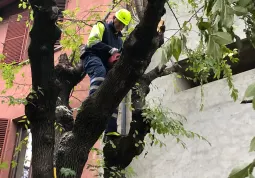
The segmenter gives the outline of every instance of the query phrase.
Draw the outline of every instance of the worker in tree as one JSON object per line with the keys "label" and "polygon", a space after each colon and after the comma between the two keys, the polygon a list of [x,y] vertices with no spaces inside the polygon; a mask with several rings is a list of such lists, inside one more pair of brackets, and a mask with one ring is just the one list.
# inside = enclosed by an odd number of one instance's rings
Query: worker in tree
{"label": "worker in tree", "polygon": [[[121,9],[115,13],[115,15],[110,23],[106,23],[99,20],[93,27],[91,31],[86,45],[84,54],[81,55],[81,59],[83,60],[84,68],[85,72],[89,75],[90,79],[90,88],[89,95],[93,94],[104,80],[106,75],[110,68],[108,61],[110,57],[119,53],[121,48],[122,48],[123,42],[121,38],[122,34],[121,32],[123,28],[129,24],[131,20],[131,13],[125,9]],[[117,107],[115,111],[112,115],[108,122],[107,127],[105,131],[105,136],[110,136],[117,137],[121,135],[117,131],[117,124],[118,110]]]}

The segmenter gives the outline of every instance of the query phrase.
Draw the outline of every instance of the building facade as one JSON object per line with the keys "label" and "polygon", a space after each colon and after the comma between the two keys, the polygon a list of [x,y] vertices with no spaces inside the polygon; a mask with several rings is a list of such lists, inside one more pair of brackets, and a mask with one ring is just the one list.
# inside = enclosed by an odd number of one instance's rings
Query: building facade
{"label": "building facade", "polygon": [[[31,135],[22,122],[20,121],[24,115],[24,105],[10,105],[5,102],[1,102],[0,107],[0,163],[4,162],[8,164],[8,168],[4,169],[0,169],[0,178],[26,178],[31,177]],[[0,16],[3,20],[0,24],[0,54],[4,54],[6,57],[3,62],[9,63],[13,63],[13,65],[17,65],[28,59],[27,50],[29,43],[29,26],[26,24],[29,17],[28,11],[18,7],[20,2],[19,0],[4,0],[0,2]],[[76,19],[85,20],[89,13],[97,13],[103,18],[111,6],[111,0],[105,0],[81,1],[73,0],[56,0],[58,6],[61,11],[68,9],[69,10],[73,10],[78,7],[81,8]],[[4,101],[12,96],[16,98],[25,98],[30,91],[31,87],[31,73],[29,65],[24,65],[15,75],[14,83],[12,88],[5,90],[6,83],[2,75],[0,81],[1,101]],[[82,82],[76,87],[70,99],[70,103],[71,107],[76,108],[80,106],[81,102],[88,96],[89,84],[89,79],[87,75]],[[57,64],[58,56],[64,52],[61,48],[60,44],[57,42],[55,46],[55,60]],[[97,173],[87,170],[85,165],[82,177],[86,178],[92,177]],[[88,164],[94,164],[97,158],[96,153],[91,153],[89,156]],[[86,41],[90,27],[87,27],[79,31],[84,37],[84,43]],[[20,143],[27,137],[28,139],[28,145]],[[92,24],[96,22],[96,19],[91,18],[89,22]],[[99,143],[95,143],[95,147],[99,147]],[[59,20],[64,20],[61,14]]]}

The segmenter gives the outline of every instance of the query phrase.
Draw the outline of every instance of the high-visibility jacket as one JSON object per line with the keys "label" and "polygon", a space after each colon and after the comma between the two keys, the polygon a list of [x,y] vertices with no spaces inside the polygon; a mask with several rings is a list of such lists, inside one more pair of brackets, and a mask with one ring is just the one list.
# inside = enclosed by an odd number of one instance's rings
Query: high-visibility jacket
{"label": "high-visibility jacket", "polygon": [[111,55],[110,55],[109,51],[114,47],[114,48],[121,49],[123,44],[123,42],[121,38],[122,37],[122,33],[120,32],[116,32],[113,22],[107,23],[101,22],[103,21],[98,21],[93,27],[90,33],[86,46],[84,56],[91,55],[95,55],[99,57],[105,65],[106,67],[107,65],[107,61]]}

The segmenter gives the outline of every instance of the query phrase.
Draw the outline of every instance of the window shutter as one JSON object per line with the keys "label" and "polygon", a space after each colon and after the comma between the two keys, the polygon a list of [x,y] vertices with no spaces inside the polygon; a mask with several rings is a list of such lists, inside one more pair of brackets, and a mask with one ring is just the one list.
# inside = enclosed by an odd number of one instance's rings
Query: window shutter
{"label": "window shutter", "polygon": [[0,119],[0,161],[2,158],[2,156],[4,152],[5,145],[5,141],[6,139],[9,121],[8,119]]}
{"label": "window shutter", "polygon": [[18,14],[10,16],[8,24],[8,27],[5,41],[3,50],[3,54],[6,56],[5,61],[7,63],[17,62],[21,62],[22,59],[26,48],[26,45],[29,28],[26,25],[26,20],[27,22],[29,16],[29,12],[27,11],[21,13],[19,14],[23,16],[22,17],[20,21],[17,21],[18,15]]}
{"label": "window shutter", "polygon": [[[66,10],[65,9],[66,4],[66,0],[56,0],[57,7],[59,8],[59,21],[63,21],[63,16],[62,11]],[[54,46],[55,48],[59,46],[60,44],[60,40],[57,40]]]}
{"label": "window shutter", "polygon": [[62,10],[63,12],[65,9],[66,4],[66,0],[56,0],[57,7],[58,7],[60,12],[60,16],[58,17],[63,18]]}

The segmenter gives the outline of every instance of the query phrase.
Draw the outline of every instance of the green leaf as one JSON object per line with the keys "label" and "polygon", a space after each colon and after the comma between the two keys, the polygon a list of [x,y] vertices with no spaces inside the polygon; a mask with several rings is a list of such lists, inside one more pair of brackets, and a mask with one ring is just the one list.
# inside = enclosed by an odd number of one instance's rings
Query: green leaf
{"label": "green leaf", "polygon": [[22,19],[22,15],[18,14],[17,21],[20,21]]}
{"label": "green leaf", "polygon": [[175,37],[173,39],[172,37],[171,46],[173,54],[173,55],[178,62],[179,58],[179,57],[181,53],[182,49],[182,43],[180,39]]}
{"label": "green leaf", "polygon": [[114,148],[115,150],[116,146],[111,140],[109,141],[112,146],[112,148]]}
{"label": "green leaf", "polygon": [[26,2],[23,1],[22,6],[24,10],[25,8],[26,10],[27,6]]}
{"label": "green leaf", "polygon": [[245,92],[245,97],[254,97],[255,95],[255,83],[250,85],[249,85]]}
{"label": "green leaf", "polygon": [[255,151],[255,137],[251,140],[249,152]]}
{"label": "green leaf", "polygon": [[251,0],[239,0],[238,5],[243,6],[241,7],[246,7],[248,5],[253,1]]}
{"label": "green leaf", "polygon": [[205,2],[206,16],[209,16],[211,11],[212,11],[212,9],[214,5],[214,0],[209,0],[208,5],[206,0]]}
{"label": "green leaf", "polygon": [[252,171],[254,166],[253,167],[252,163],[248,164],[247,163],[242,166],[237,167],[232,170],[228,178],[245,178],[249,175],[249,171],[253,172]]}
{"label": "green leaf", "polygon": [[226,28],[231,28],[231,27],[234,23],[234,12],[232,8],[230,6],[226,5],[225,8],[224,13],[224,17],[222,22],[224,26],[228,27]]}
{"label": "green leaf", "polygon": [[241,16],[247,14],[248,12],[247,8],[245,8],[241,6],[234,6],[233,9],[235,13],[237,16]]}
{"label": "green leaf", "polygon": [[8,163],[7,162],[4,162],[0,163],[0,170],[3,169],[7,169],[8,167]]}
{"label": "green leaf", "polygon": [[61,175],[67,176],[65,177],[70,176],[76,176],[76,172],[73,170],[69,168],[62,168],[60,169]]}
{"label": "green leaf", "polygon": [[0,22],[4,21],[3,20],[2,16],[1,18],[0,16]]}
{"label": "green leaf", "polygon": [[210,23],[208,22],[204,22],[202,21],[198,23],[198,27],[200,30],[204,30],[209,29],[210,25]]}
{"label": "green leaf", "polygon": [[253,107],[254,111],[255,109],[255,96],[252,101]]}
{"label": "green leaf", "polygon": [[219,44],[215,43],[215,42],[210,35],[209,40],[207,47],[207,54],[211,56],[215,59],[218,59],[222,57],[222,53],[221,53]]}
{"label": "green leaf", "polygon": [[26,122],[26,120],[22,120],[18,121],[19,123],[24,122]]}
{"label": "green leaf", "polygon": [[232,39],[231,35],[229,33],[225,32],[217,32],[211,35],[214,41],[219,44],[224,45],[232,43],[233,40]]}
{"label": "green leaf", "polygon": [[229,0],[227,1],[231,4],[239,1],[240,0]]}
{"label": "green leaf", "polygon": [[14,168],[17,166],[17,162],[15,161],[11,161],[11,167]]}
{"label": "green leaf", "polygon": [[222,0],[216,0],[216,1],[213,6],[212,9],[212,13],[214,13],[221,10],[222,8]]}

